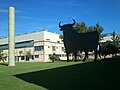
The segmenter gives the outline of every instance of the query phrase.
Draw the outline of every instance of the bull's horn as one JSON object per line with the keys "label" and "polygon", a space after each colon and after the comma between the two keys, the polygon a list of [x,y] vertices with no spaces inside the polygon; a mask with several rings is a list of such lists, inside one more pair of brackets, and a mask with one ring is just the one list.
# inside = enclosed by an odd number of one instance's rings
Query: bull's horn
{"label": "bull's horn", "polygon": [[70,25],[74,26],[75,25],[75,21],[76,20],[72,19],[73,20],[73,24]]}
{"label": "bull's horn", "polygon": [[60,24],[62,22],[59,22],[59,27],[61,28],[62,26]]}

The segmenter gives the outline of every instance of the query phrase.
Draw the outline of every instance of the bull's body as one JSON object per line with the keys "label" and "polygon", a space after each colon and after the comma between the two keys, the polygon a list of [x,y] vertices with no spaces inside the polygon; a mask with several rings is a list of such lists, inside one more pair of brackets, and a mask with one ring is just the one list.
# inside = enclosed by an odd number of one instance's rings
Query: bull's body
{"label": "bull's body", "polygon": [[[73,25],[74,24],[70,25],[72,24],[67,24],[62,26],[61,27],[59,23],[59,28],[60,26],[61,30],[63,30],[64,40],[64,45],[66,50],[67,56],[67,61],[69,61],[69,55],[70,53],[74,53],[75,55],[75,60],[76,62],[76,58],[77,52],[82,50],[85,51],[85,56],[84,60],[86,59],[88,50],[91,49],[89,50],[94,50],[95,54],[95,61],[97,58],[97,49],[99,37],[98,32],[96,31],[84,33],[79,33],[73,29],[75,28],[72,27]],[[74,22],[75,24],[75,21]]]}

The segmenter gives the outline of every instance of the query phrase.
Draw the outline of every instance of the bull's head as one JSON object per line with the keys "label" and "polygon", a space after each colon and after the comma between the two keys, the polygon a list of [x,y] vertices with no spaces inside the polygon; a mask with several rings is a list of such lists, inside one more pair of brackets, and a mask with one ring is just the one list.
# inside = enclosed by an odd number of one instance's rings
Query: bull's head
{"label": "bull's head", "polygon": [[73,18],[73,23],[71,24],[66,24],[62,26],[60,25],[61,21],[59,24],[60,31],[61,30],[66,30],[72,28],[75,24],[75,20]]}

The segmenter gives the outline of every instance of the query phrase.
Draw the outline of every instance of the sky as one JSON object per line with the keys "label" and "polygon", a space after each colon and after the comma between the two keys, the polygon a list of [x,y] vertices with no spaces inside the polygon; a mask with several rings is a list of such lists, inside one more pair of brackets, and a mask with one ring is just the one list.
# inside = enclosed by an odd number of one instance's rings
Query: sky
{"label": "sky", "polygon": [[103,33],[110,33],[114,31],[117,33],[120,33],[120,0],[0,0],[0,38],[9,36],[8,35],[8,7],[11,6],[15,7],[15,22],[16,20],[15,27],[15,35],[27,33],[35,31],[38,31],[46,29],[51,32],[55,32],[59,34],[62,34],[62,31],[59,30],[58,23],[61,21],[62,26],[64,24],[73,23],[72,19],[75,19],[77,23],[83,22],[84,21],[85,22],[87,26],[95,26],[96,23],[99,23],[104,29]]}

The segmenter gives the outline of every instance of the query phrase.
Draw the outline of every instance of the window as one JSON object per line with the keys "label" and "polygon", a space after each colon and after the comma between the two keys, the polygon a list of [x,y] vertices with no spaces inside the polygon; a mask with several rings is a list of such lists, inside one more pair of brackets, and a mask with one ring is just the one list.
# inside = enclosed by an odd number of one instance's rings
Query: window
{"label": "window", "polygon": [[60,41],[57,41],[57,43],[60,43]]}
{"label": "window", "polygon": [[62,49],[63,52],[65,50],[63,46]]}
{"label": "window", "polygon": [[47,47],[50,48],[50,46]]}
{"label": "window", "polygon": [[53,47],[52,45],[52,51],[55,51],[56,50],[54,45]]}
{"label": "window", "polygon": [[65,54],[61,54],[61,57],[65,57],[66,55]]}
{"label": "window", "polygon": [[34,56],[32,55],[31,59],[32,57],[32,60],[34,60]]}
{"label": "window", "polygon": [[42,46],[35,46],[34,49],[36,51],[43,51],[44,49],[44,47]]}
{"label": "window", "polygon": [[51,54],[49,54],[49,57],[53,55]]}
{"label": "window", "polygon": [[18,42],[15,44],[15,48],[20,48],[29,47],[33,47],[33,42],[35,41],[32,40],[30,41]]}
{"label": "window", "polygon": [[21,60],[25,60],[25,57],[23,56],[21,56]]}
{"label": "window", "polygon": [[2,45],[0,45],[0,50],[3,50],[8,49],[8,45],[6,44]]}
{"label": "window", "polygon": [[39,58],[39,55],[35,55],[35,58]]}
{"label": "window", "polygon": [[46,41],[50,41],[50,39],[46,39]]}

